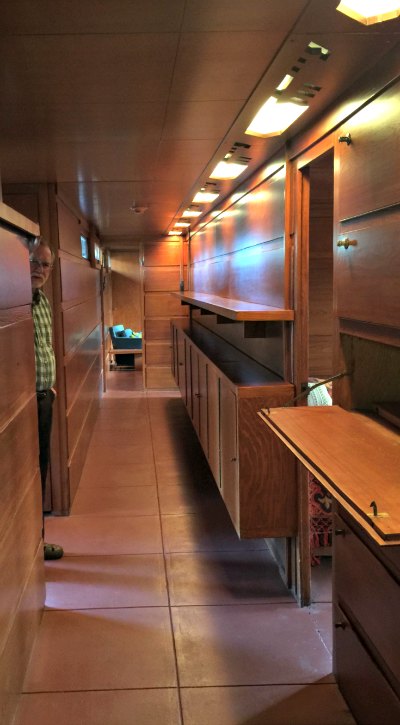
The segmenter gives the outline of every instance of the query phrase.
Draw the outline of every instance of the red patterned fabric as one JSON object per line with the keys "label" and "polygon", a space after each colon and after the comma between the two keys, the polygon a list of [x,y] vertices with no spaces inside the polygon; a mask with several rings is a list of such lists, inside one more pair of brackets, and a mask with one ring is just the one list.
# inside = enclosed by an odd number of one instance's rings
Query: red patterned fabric
{"label": "red patterned fabric", "polygon": [[312,565],[316,565],[320,563],[320,559],[315,553],[315,549],[331,546],[332,542],[332,498],[319,481],[309,472],[308,476],[309,482],[309,502],[310,524],[310,539],[311,561]]}

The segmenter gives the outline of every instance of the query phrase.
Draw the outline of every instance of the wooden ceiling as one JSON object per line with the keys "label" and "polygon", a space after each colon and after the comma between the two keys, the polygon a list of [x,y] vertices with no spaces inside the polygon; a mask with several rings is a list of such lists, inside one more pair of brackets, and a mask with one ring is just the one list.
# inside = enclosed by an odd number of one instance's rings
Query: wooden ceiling
{"label": "wooden ceiling", "polygon": [[[399,21],[392,21],[367,28],[335,11],[339,0],[56,0],[15,0],[2,4],[0,38],[0,171],[3,184],[56,182],[63,197],[98,228],[103,239],[136,242],[162,238],[209,176],[213,167],[236,142],[251,144],[246,153],[250,158],[249,175],[288,138],[306,126],[359,76],[372,67],[399,39]],[[261,140],[243,134],[254,113],[300,57],[306,60],[296,77],[296,92],[306,82],[321,86],[304,115],[279,139]],[[311,40],[331,50],[329,60],[322,62],[317,56],[305,55],[305,48]],[[232,183],[220,182],[221,197],[231,191]],[[130,206],[148,207],[144,214],[133,214]]]}

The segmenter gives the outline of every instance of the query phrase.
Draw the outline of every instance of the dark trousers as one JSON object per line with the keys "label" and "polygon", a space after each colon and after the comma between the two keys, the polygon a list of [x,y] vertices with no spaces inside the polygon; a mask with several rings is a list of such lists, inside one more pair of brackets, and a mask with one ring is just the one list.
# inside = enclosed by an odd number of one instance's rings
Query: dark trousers
{"label": "dark trousers", "polygon": [[39,460],[41,477],[42,491],[42,499],[44,502],[45,487],[50,455],[50,440],[52,424],[52,408],[54,397],[53,391],[51,389],[37,392],[38,421],[39,441]]}

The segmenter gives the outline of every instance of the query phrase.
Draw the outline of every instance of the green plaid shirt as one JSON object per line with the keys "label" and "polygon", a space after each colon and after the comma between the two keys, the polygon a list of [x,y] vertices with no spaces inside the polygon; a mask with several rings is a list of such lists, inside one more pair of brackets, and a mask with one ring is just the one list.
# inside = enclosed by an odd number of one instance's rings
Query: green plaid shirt
{"label": "green plaid shirt", "polygon": [[46,390],[54,386],[56,369],[54,352],[52,344],[52,313],[50,304],[46,296],[41,290],[36,290],[33,299],[32,309],[34,325],[34,339],[36,374],[36,390]]}

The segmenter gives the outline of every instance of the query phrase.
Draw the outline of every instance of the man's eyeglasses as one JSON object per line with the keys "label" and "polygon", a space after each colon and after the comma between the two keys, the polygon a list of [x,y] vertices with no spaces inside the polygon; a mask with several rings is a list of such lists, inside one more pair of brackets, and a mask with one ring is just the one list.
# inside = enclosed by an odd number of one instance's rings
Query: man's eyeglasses
{"label": "man's eyeglasses", "polygon": [[44,262],[35,258],[30,256],[29,261],[31,265],[35,265],[41,267],[46,270],[51,270],[53,266],[53,263],[49,262]]}

